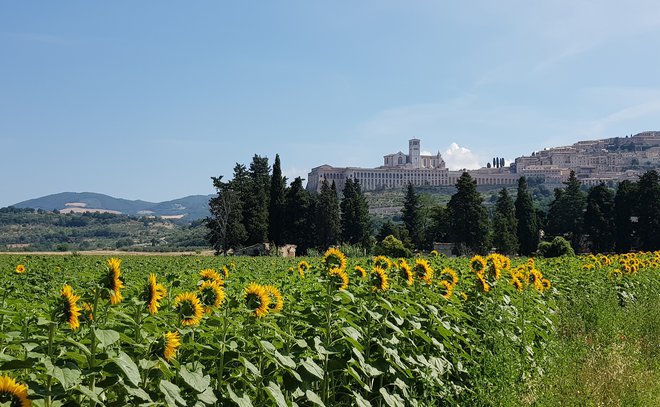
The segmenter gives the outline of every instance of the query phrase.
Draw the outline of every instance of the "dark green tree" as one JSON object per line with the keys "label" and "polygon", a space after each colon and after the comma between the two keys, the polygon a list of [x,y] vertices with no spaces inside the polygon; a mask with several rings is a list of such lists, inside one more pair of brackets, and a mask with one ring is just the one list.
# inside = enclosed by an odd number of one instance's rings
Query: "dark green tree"
{"label": "dark green tree", "polygon": [[279,246],[285,243],[284,238],[284,226],[285,218],[284,214],[285,206],[285,198],[286,180],[282,175],[279,154],[276,154],[275,160],[273,165],[270,183],[270,190],[268,218],[268,234],[269,240]]}
{"label": "dark green tree", "polygon": [[247,193],[243,195],[244,211],[244,222],[247,233],[246,245],[251,245],[267,241],[270,179],[269,172],[268,158],[255,155],[250,165],[248,173],[248,182]]}
{"label": "dark green tree", "polygon": [[603,184],[590,188],[586,201],[586,210],[584,216],[584,231],[589,234],[592,245],[591,248],[592,252],[602,253],[612,251],[614,247],[615,224],[614,219],[614,192],[609,188]]}
{"label": "dark green tree", "polygon": [[407,187],[406,194],[404,200],[404,205],[402,209],[402,219],[413,245],[417,248],[421,248],[423,244],[423,235],[424,237],[422,220],[420,199],[413,184],[409,183]]}
{"label": "dark green tree", "polygon": [[568,181],[564,183],[567,187],[563,190],[559,189],[555,189],[555,199],[551,202],[548,214],[548,232],[553,235],[558,236],[567,236],[574,250],[578,252],[582,249],[581,244],[583,233],[583,222],[586,199],[585,195],[580,188],[580,183],[576,176],[574,171],[571,171]]}
{"label": "dark green tree", "polygon": [[614,198],[615,250],[620,253],[629,252],[632,248],[634,228],[631,218],[634,213],[634,209],[637,196],[637,184],[627,180],[624,180],[619,184]]}
{"label": "dark green tree", "polygon": [[370,245],[371,231],[371,222],[369,216],[367,201],[362,193],[358,180],[354,181],[349,177],[344,184],[343,195],[340,205],[341,213],[341,229],[342,241],[354,245],[359,245],[366,248]]}
{"label": "dark green tree", "polygon": [[517,237],[519,244],[519,251],[521,255],[528,256],[533,253],[537,249],[539,241],[539,228],[535,209],[533,204],[533,200],[528,188],[525,176],[519,178],[518,183],[517,196],[515,202],[515,215],[517,223]]}
{"label": "dark green tree", "polygon": [[497,251],[502,254],[511,255],[518,252],[517,224],[514,203],[505,187],[500,192],[495,206],[495,210],[493,218],[493,244]]}
{"label": "dark green tree", "polygon": [[217,177],[212,177],[213,184],[218,194],[209,200],[209,208],[211,216],[206,219],[205,224],[208,229],[206,237],[213,247],[215,251],[216,255],[222,253],[226,254],[228,249],[232,247],[239,247],[247,235],[242,222],[242,202],[240,194],[236,187],[239,184],[232,182],[222,182],[222,176]]}
{"label": "dark green tree", "polygon": [[489,248],[489,220],[487,211],[483,204],[483,198],[478,192],[476,186],[476,181],[466,172],[463,173],[456,183],[457,192],[451,197],[447,207],[449,211],[451,222],[451,237],[456,246],[457,250],[460,254],[465,254],[469,252],[486,253]]}
{"label": "dark green tree", "polygon": [[303,187],[303,183],[301,177],[296,177],[286,192],[284,215],[284,234],[286,242],[297,245],[296,253],[305,254],[307,250],[315,246],[314,231],[315,205],[314,196]]}
{"label": "dark green tree", "polygon": [[339,202],[334,181],[329,185],[325,178],[322,183],[321,188],[316,207],[316,220],[315,224],[316,244],[318,248],[324,249],[339,243],[340,235],[341,231],[340,218]]}
{"label": "dark green tree", "polygon": [[658,173],[654,170],[643,173],[638,182],[637,203],[639,241],[641,249],[647,251],[654,251],[660,249],[660,186]]}
{"label": "dark green tree", "polygon": [[429,217],[431,221],[430,227],[426,229],[427,242],[433,243],[434,242],[448,242],[450,239],[450,233],[451,221],[449,217],[449,212],[446,206],[440,205],[436,205],[431,208]]}

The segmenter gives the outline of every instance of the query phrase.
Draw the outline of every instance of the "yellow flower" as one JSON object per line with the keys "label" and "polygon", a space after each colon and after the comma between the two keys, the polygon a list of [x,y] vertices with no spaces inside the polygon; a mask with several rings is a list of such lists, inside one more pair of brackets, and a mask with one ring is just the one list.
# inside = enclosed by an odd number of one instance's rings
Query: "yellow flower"
{"label": "yellow flower", "polygon": [[363,279],[365,279],[367,275],[366,276],[366,272],[364,268],[358,265],[359,266],[355,266],[355,271],[356,271],[360,274],[360,278]]}
{"label": "yellow flower", "polygon": [[174,306],[178,313],[180,322],[184,326],[194,326],[199,324],[204,314],[204,310],[200,301],[196,294],[192,292],[186,292],[178,295],[175,299]]}
{"label": "yellow flower", "polygon": [[422,280],[428,284],[431,284],[432,282],[434,272],[427,260],[421,259],[417,259],[413,268],[414,273]]}
{"label": "yellow flower", "polygon": [[18,264],[15,269],[15,273],[17,274],[21,274],[25,273],[26,269],[25,265],[21,264]]}
{"label": "yellow flower", "polygon": [[524,285],[523,283],[517,274],[513,274],[512,277],[511,281],[512,285],[516,288],[516,290],[520,292],[523,291],[524,287]]}
{"label": "yellow flower", "polygon": [[303,260],[298,263],[297,270],[300,277],[303,278],[305,277],[305,273],[311,268],[310,264],[307,261]]}
{"label": "yellow flower", "polygon": [[543,289],[543,291],[547,290],[551,288],[551,283],[549,279],[545,278],[541,279],[541,281]]}
{"label": "yellow flower", "polygon": [[387,271],[392,267],[392,262],[388,257],[381,255],[374,257],[372,261],[374,266],[375,267],[379,267],[384,270]]}
{"label": "yellow flower", "polygon": [[372,269],[372,274],[374,277],[372,291],[386,291],[389,287],[389,279],[387,274],[385,270],[377,266]]}
{"label": "yellow flower", "polygon": [[437,257],[439,254],[437,250],[432,250],[430,253],[431,256]]}
{"label": "yellow flower", "polygon": [[408,264],[405,259],[401,259],[399,263],[399,268],[401,272],[401,276],[403,277],[407,284],[409,286],[413,285],[414,281],[414,276],[413,272],[411,268]]}
{"label": "yellow flower", "polygon": [[486,269],[486,261],[483,257],[479,255],[475,255],[470,261],[470,266],[471,270],[475,272],[478,276],[483,276],[484,273]]}
{"label": "yellow flower", "polygon": [[121,260],[117,258],[111,258],[106,261],[108,271],[105,280],[104,286],[109,290],[110,296],[110,300],[111,304],[115,305],[120,303],[123,298],[120,291],[124,286],[124,282],[120,279],[121,271],[120,267],[121,263]]}
{"label": "yellow flower", "polygon": [[610,278],[615,279],[621,278],[623,275],[622,271],[621,270],[617,268],[618,269],[613,269],[610,273]]}
{"label": "yellow flower", "polygon": [[205,312],[209,314],[212,310],[212,307],[219,307],[225,299],[225,293],[223,287],[219,285],[218,281],[204,281],[199,288],[199,294],[201,303],[205,306]]}
{"label": "yellow flower", "polygon": [[481,287],[484,293],[488,293],[490,290],[490,286],[488,283],[482,276],[478,275],[477,274],[478,279],[481,284]]}
{"label": "yellow flower", "polygon": [[163,356],[165,360],[170,361],[175,358],[177,351],[181,344],[179,332],[175,331],[176,332],[167,332],[163,334],[164,341],[164,345]]}
{"label": "yellow flower", "polygon": [[257,317],[263,317],[269,312],[270,297],[264,287],[256,283],[251,283],[244,290],[244,298],[247,308],[253,311],[253,315]]}
{"label": "yellow flower", "polygon": [[27,385],[16,382],[13,378],[3,374],[0,378],[0,402],[9,402],[9,406],[14,407],[28,407],[32,405],[30,400],[28,398]]}
{"label": "yellow flower", "polygon": [[203,281],[217,281],[220,285],[224,285],[224,281],[222,277],[213,269],[204,269],[199,272],[200,276]]}
{"label": "yellow flower", "polygon": [[345,271],[347,262],[346,257],[339,249],[335,248],[329,248],[325,253],[322,259],[322,262],[325,266],[327,270],[335,268]]}
{"label": "yellow flower", "polygon": [[448,267],[447,267],[442,270],[441,275],[442,276],[448,276],[450,281],[448,281],[451,285],[455,285],[457,284],[459,280],[456,272],[452,269]]}
{"label": "yellow flower", "polygon": [[339,268],[332,268],[328,273],[331,279],[337,279],[336,284],[338,285],[338,289],[344,289],[348,288],[349,280],[348,276],[345,271]]}
{"label": "yellow flower", "polygon": [[152,315],[157,313],[159,309],[160,305],[159,301],[160,301],[167,295],[167,291],[165,287],[161,284],[156,282],[156,276],[154,273],[150,273],[148,280],[148,283],[145,289],[144,298],[146,302],[148,311]]}
{"label": "yellow flower", "polygon": [[533,284],[537,291],[543,291],[543,286],[542,279],[543,281],[543,276],[541,272],[535,268],[533,268],[528,272],[527,277],[527,281],[529,284]]}
{"label": "yellow flower", "polygon": [[81,308],[77,306],[77,301],[80,300],[80,296],[74,295],[72,287],[65,283],[61,291],[59,311],[63,317],[63,319],[69,326],[71,330],[76,330],[80,327],[79,319],[81,312]]}
{"label": "yellow flower", "polygon": [[446,299],[450,299],[453,293],[454,287],[454,285],[449,282],[445,280],[441,280],[437,283],[440,287],[444,288],[444,293],[441,295]]}
{"label": "yellow flower", "polygon": [[93,321],[93,310],[91,305],[87,302],[83,302],[82,305],[82,314],[85,318],[86,319],[90,321]]}
{"label": "yellow flower", "polygon": [[284,306],[283,298],[279,290],[275,286],[271,285],[265,285],[264,288],[270,297],[269,311],[274,312],[281,312]]}

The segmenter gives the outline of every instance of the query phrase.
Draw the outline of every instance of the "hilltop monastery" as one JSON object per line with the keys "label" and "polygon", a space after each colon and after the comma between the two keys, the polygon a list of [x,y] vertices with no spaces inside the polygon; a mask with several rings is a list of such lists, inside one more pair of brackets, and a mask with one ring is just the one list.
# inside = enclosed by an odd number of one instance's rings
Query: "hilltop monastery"
{"label": "hilltop monastery", "polygon": [[323,180],[334,181],[339,192],[343,189],[345,181],[350,178],[359,181],[363,191],[369,191],[392,188],[401,188],[410,183],[416,186],[453,186],[464,171],[468,172],[479,185],[504,186],[515,186],[520,177],[534,178],[547,184],[558,185],[567,180],[572,169],[582,183],[588,185],[597,185],[601,183],[608,183],[612,185],[624,179],[634,180],[645,171],[660,168],[660,132],[646,132],[631,136],[579,142],[569,146],[545,149],[531,155],[516,158],[514,163],[507,167],[495,168],[482,168],[474,170],[449,170],[439,152],[435,155],[421,155],[420,139],[409,139],[408,154],[401,152],[385,155],[382,166],[375,168],[318,166],[312,169],[308,175],[307,190],[319,191]]}

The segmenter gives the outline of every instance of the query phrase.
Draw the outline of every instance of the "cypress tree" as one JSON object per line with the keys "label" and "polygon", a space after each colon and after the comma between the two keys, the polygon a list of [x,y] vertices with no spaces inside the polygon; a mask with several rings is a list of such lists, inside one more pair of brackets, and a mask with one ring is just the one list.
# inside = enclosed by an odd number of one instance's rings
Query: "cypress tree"
{"label": "cypress tree", "polygon": [[634,204],[637,194],[637,185],[627,180],[623,180],[618,186],[614,200],[614,212],[615,234],[614,238],[615,242],[615,250],[620,253],[628,252],[632,249],[633,233],[633,225],[631,218],[633,215]]}
{"label": "cypress tree", "polygon": [[421,212],[421,202],[413,184],[409,183],[407,187],[406,194],[404,200],[404,205],[402,209],[402,220],[408,232],[408,234],[413,244],[416,248],[420,248],[423,243],[423,236]]}
{"label": "cypress tree", "polygon": [[270,193],[268,217],[268,232],[269,240],[279,247],[284,243],[284,220],[286,180],[282,176],[279,154],[276,154],[275,160],[273,165],[270,186]]}
{"label": "cypress tree", "polygon": [[583,230],[583,214],[586,203],[586,199],[585,195],[580,188],[580,183],[576,176],[574,171],[571,171],[568,181],[564,183],[567,187],[563,190],[555,189],[555,200],[551,203],[548,215],[548,228],[551,233],[557,236],[567,235],[570,239],[573,249],[578,253],[581,248],[581,242]]}
{"label": "cypress tree", "polygon": [[660,186],[658,173],[654,170],[643,173],[638,182],[637,204],[639,217],[638,222],[638,227],[640,242],[640,249],[647,251],[654,251],[660,249]]}
{"label": "cypress tree", "polygon": [[248,173],[248,193],[243,195],[244,209],[244,222],[247,233],[246,245],[251,245],[267,241],[268,227],[268,219],[269,197],[270,178],[269,173],[268,158],[255,155],[250,165]]}
{"label": "cypress tree", "polygon": [[493,222],[493,245],[499,253],[510,255],[518,252],[517,223],[515,213],[514,203],[508,193],[507,188],[502,188],[495,205],[495,210]]}
{"label": "cypress tree", "polygon": [[520,177],[518,183],[517,196],[515,202],[515,215],[517,223],[517,239],[519,243],[519,251],[521,255],[528,256],[536,250],[539,242],[539,232],[536,213],[533,204],[533,200],[528,188],[527,182],[525,177]]}
{"label": "cypress tree", "polygon": [[452,224],[451,231],[452,239],[456,246],[459,253],[462,254],[469,252],[486,253],[489,248],[489,222],[487,210],[483,205],[483,198],[478,192],[476,186],[476,181],[466,172],[463,173],[456,183],[457,192],[451,197],[447,206]]}
{"label": "cypress tree", "polygon": [[322,249],[338,244],[341,230],[340,219],[339,204],[334,181],[329,185],[325,178],[322,183],[320,192],[316,208],[316,218],[315,231],[317,239],[316,246]]}
{"label": "cypress tree", "polygon": [[584,231],[590,235],[592,244],[591,251],[600,253],[612,251],[614,244],[614,234],[615,230],[614,215],[614,193],[607,187],[603,184],[590,188],[586,202],[586,210],[584,216]]}
{"label": "cypress tree", "polygon": [[287,242],[297,245],[296,253],[305,254],[307,250],[315,245],[314,232],[314,227],[315,207],[313,197],[310,192],[304,189],[301,177],[296,177],[286,192],[284,215],[285,220],[284,223],[283,234]]}
{"label": "cypress tree", "polygon": [[341,210],[341,224],[342,240],[347,243],[352,244],[358,244],[366,248],[370,243],[371,227],[368,210],[368,205],[362,192],[358,180],[354,181],[349,177],[346,181],[340,206]]}

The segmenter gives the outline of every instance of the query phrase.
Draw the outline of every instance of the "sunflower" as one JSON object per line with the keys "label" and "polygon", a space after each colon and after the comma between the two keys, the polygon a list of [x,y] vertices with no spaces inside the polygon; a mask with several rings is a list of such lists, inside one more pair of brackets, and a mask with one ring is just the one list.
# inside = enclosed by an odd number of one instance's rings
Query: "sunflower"
{"label": "sunflower", "polygon": [[439,255],[438,251],[436,250],[432,250],[430,253],[431,256],[436,257]]}
{"label": "sunflower", "polygon": [[444,280],[439,280],[438,285],[442,288],[444,288],[444,293],[441,295],[447,300],[451,298],[453,293],[454,287],[455,286],[448,281]]}
{"label": "sunflower", "polygon": [[524,285],[522,281],[517,274],[514,274],[512,277],[511,282],[512,284],[518,292],[519,292],[523,291],[524,287]]}
{"label": "sunflower", "polygon": [[401,259],[399,263],[399,269],[401,273],[400,274],[407,284],[409,286],[413,285],[414,281],[414,274],[411,268],[408,264],[405,259]]}
{"label": "sunflower", "polygon": [[328,273],[331,279],[334,280],[339,289],[347,289],[349,282],[349,278],[345,271],[339,268],[332,268]]}
{"label": "sunflower", "polygon": [[528,272],[527,277],[527,281],[529,284],[533,284],[537,291],[543,291],[543,284],[542,282],[543,276],[541,272],[535,268],[533,268]]}
{"label": "sunflower", "polygon": [[329,248],[325,253],[322,259],[322,263],[326,266],[326,269],[330,270],[334,268],[337,268],[343,271],[346,269],[346,263],[347,265],[346,256],[339,249],[335,248]]}
{"label": "sunflower", "polygon": [[374,257],[372,261],[374,267],[379,267],[385,271],[388,271],[392,266],[392,262],[388,257],[381,255]]}
{"label": "sunflower", "polygon": [[111,304],[115,305],[120,303],[123,298],[121,294],[120,290],[125,287],[123,282],[120,277],[121,273],[120,264],[121,266],[121,259],[115,258],[111,258],[106,261],[108,270],[106,276],[104,280],[104,286],[109,290],[110,300]]}
{"label": "sunflower", "polygon": [[610,272],[610,278],[613,279],[617,279],[622,277],[623,275],[622,271],[618,268],[614,269]]}
{"label": "sunflower", "polygon": [[146,302],[148,311],[152,316],[158,312],[160,305],[159,301],[160,301],[167,295],[167,291],[165,287],[161,284],[156,282],[156,276],[154,273],[150,273],[147,286],[145,287],[144,294],[144,299]]}
{"label": "sunflower", "polygon": [[227,266],[226,265],[222,267],[223,274],[225,279],[229,278],[229,270]]}
{"label": "sunflower", "polygon": [[478,279],[481,284],[481,287],[484,293],[488,293],[490,290],[490,286],[488,283],[482,276],[478,275]]}
{"label": "sunflower", "polygon": [[71,330],[76,330],[80,327],[79,318],[81,314],[81,308],[77,306],[77,301],[80,300],[80,296],[74,295],[72,287],[66,283],[62,289],[58,309],[64,322],[68,323]]}
{"label": "sunflower", "polygon": [[82,305],[82,314],[86,320],[91,321],[93,321],[93,310],[92,305],[87,302],[83,302]]}
{"label": "sunflower", "polygon": [[204,281],[217,281],[220,285],[224,285],[224,281],[222,277],[213,269],[204,269],[199,272],[200,278]]}
{"label": "sunflower", "polygon": [[275,286],[271,285],[265,285],[264,288],[270,297],[271,303],[270,301],[269,310],[271,312],[281,312],[284,306],[283,298],[279,290]]}
{"label": "sunflower", "polygon": [[470,261],[470,266],[471,270],[475,272],[478,275],[483,275],[486,269],[487,264],[485,259],[481,256],[479,255],[475,255]]}
{"label": "sunflower", "polygon": [[256,283],[250,283],[244,290],[244,298],[246,306],[253,311],[253,315],[257,317],[263,317],[269,312],[270,297],[264,287]]}
{"label": "sunflower", "polygon": [[543,288],[543,291],[547,290],[551,288],[551,283],[549,279],[545,278],[541,279],[541,284]]}
{"label": "sunflower", "polygon": [[307,261],[303,260],[299,262],[297,266],[297,270],[300,277],[303,278],[305,277],[305,273],[311,268],[310,264]]}
{"label": "sunflower", "polygon": [[210,313],[212,307],[219,307],[225,299],[225,293],[223,287],[219,285],[218,281],[204,281],[199,288],[199,295],[201,303],[204,305],[206,313]]}
{"label": "sunflower", "polygon": [[434,271],[426,260],[422,259],[417,259],[413,268],[414,273],[422,280],[428,284],[431,284],[432,282]]}
{"label": "sunflower", "polygon": [[174,306],[178,312],[180,321],[183,326],[193,326],[199,324],[204,314],[204,310],[200,300],[194,292],[186,292],[178,295],[175,299]]}
{"label": "sunflower", "polygon": [[25,265],[21,264],[18,264],[15,269],[15,273],[18,274],[22,274],[26,272],[26,269]]}
{"label": "sunflower", "polygon": [[10,407],[24,407],[31,406],[31,400],[28,399],[27,386],[24,384],[17,383],[13,378],[2,374],[0,377],[0,402],[9,402]]}
{"label": "sunflower", "polygon": [[456,285],[457,284],[459,280],[456,272],[452,269],[448,267],[445,267],[441,272],[441,276],[448,276],[451,281],[447,281],[452,285]]}
{"label": "sunflower", "polygon": [[157,339],[153,345],[151,349],[151,353],[155,356],[162,357],[168,362],[175,358],[177,352],[181,344],[179,331],[175,331],[173,332],[166,332]]}
{"label": "sunflower", "polygon": [[366,272],[364,268],[358,265],[359,266],[355,266],[354,270],[358,272],[360,276],[361,279],[365,279],[367,275],[366,276]]}
{"label": "sunflower", "polygon": [[389,279],[387,273],[383,268],[377,266],[372,269],[373,282],[372,291],[376,292],[377,291],[386,291],[389,287]]}

